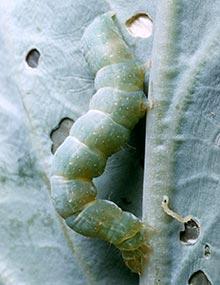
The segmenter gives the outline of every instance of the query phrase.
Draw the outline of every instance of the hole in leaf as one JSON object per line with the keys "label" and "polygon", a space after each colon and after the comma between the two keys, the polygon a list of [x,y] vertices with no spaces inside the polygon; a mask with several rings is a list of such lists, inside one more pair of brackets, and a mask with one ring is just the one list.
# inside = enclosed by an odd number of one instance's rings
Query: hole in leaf
{"label": "hole in leaf", "polygon": [[209,245],[207,243],[204,247],[204,256],[207,258],[209,258],[211,254],[211,250]]}
{"label": "hole in leaf", "polygon": [[65,139],[69,134],[69,132],[74,122],[72,119],[68,118],[63,118],[55,129],[51,131],[50,137],[53,143],[51,148],[51,152],[54,154],[58,147],[62,144]]}
{"label": "hole in leaf", "polygon": [[200,270],[198,271],[194,273],[193,273],[189,280],[188,284],[191,285],[212,285],[203,271]]}
{"label": "hole in leaf", "polygon": [[153,23],[149,16],[147,14],[143,13],[138,13],[126,21],[126,26],[130,34],[135,37],[147,38],[151,36],[153,31]]}
{"label": "hole in leaf", "polygon": [[191,245],[196,243],[198,239],[200,232],[200,227],[196,221],[192,219],[185,223],[184,224],[184,231],[181,231],[180,234],[180,239],[184,244]]}
{"label": "hole in leaf", "polygon": [[36,68],[38,65],[40,56],[40,52],[36,49],[33,49],[29,51],[26,57],[26,61],[29,67],[30,66],[32,68]]}

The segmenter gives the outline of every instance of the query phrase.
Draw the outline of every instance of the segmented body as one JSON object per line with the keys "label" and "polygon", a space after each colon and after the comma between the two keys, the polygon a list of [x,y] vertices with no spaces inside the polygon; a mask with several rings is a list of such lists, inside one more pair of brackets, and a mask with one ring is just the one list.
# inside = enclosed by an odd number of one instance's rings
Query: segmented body
{"label": "segmented body", "polygon": [[85,236],[92,237],[98,237],[111,243],[121,250],[124,261],[132,271],[141,273],[149,252],[149,247],[147,243],[147,230],[143,223],[131,213],[122,211],[117,205],[110,201],[96,198],[96,188],[92,182],[93,178],[99,176],[103,173],[108,157],[122,148],[128,140],[131,131],[138,121],[146,113],[147,101],[143,92],[144,76],[144,70],[135,59],[123,39],[114,21],[112,13],[106,13],[96,18],[85,31],[82,41],[84,55],[92,71],[95,75],[95,87],[97,91],[91,100],[89,111],[75,122],[72,127],[69,135],[58,149],[54,155],[51,180],[52,196],[57,211],[65,220],[67,225],[75,231]]}

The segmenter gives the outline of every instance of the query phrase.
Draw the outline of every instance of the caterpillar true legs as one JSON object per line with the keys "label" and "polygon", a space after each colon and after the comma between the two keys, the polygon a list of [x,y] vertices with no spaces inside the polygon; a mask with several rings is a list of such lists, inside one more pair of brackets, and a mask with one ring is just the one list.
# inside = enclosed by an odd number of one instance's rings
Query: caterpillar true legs
{"label": "caterpillar true legs", "polygon": [[140,118],[145,114],[147,106],[147,100],[143,91],[144,77],[144,70],[134,58],[125,42],[122,38],[114,21],[112,13],[106,13],[96,18],[85,31],[82,40],[82,44],[85,57],[92,71],[96,74],[95,81],[95,87],[97,91],[91,100],[89,111],[75,122],[71,129],[70,134],[54,155],[51,180],[52,196],[57,211],[65,220],[67,225],[80,234],[90,237],[98,237],[111,243],[121,250],[123,258],[128,267],[134,272],[141,273],[150,250],[148,243],[148,236],[147,229],[143,223],[131,213],[122,211],[118,206],[111,201],[96,199],[96,188],[92,182],[93,178],[102,174],[108,157],[122,148],[128,140],[131,131]]}

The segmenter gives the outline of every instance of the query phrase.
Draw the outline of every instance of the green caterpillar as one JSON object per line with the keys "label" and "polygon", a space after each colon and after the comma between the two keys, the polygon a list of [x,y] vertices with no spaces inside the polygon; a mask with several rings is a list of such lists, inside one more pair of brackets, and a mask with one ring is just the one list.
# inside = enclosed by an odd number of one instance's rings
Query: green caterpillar
{"label": "green caterpillar", "polygon": [[131,213],[122,211],[116,204],[107,200],[96,199],[96,188],[92,182],[93,178],[99,176],[103,173],[108,157],[122,148],[128,140],[131,130],[145,113],[147,108],[147,100],[143,91],[144,79],[144,70],[135,59],[123,39],[115,23],[113,14],[109,12],[98,17],[88,26],[82,38],[82,45],[85,58],[95,75],[95,87],[97,91],[91,100],[89,111],[78,119],[73,125],[69,135],[55,153],[53,161],[51,182],[52,196],[57,212],[64,218],[67,225],[75,231],[85,236],[96,237],[107,241],[119,248],[126,264],[131,270],[141,274],[151,249],[147,243],[148,237],[147,229],[143,223]]}

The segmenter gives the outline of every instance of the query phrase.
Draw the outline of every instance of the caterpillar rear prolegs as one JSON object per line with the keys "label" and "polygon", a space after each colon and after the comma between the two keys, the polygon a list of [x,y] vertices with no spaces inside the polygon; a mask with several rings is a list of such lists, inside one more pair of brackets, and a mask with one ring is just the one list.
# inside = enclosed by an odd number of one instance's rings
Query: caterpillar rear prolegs
{"label": "caterpillar rear prolegs", "polygon": [[98,237],[111,243],[121,250],[123,258],[127,266],[134,272],[141,273],[150,251],[148,243],[148,232],[146,226],[136,217],[131,213],[122,211],[116,204],[107,200],[96,199],[96,188],[92,182],[93,178],[99,176],[103,173],[108,157],[119,150],[127,143],[131,130],[145,113],[147,108],[147,100],[143,91],[144,79],[144,70],[135,59],[121,36],[111,13],[106,13],[96,18],[85,31],[82,40],[83,53],[92,71],[95,75],[95,87],[97,91],[91,100],[89,111],[75,122],[70,131],[69,135],[54,155],[51,180],[52,196],[57,211],[65,220],[67,225],[80,234],[90,237]]}

